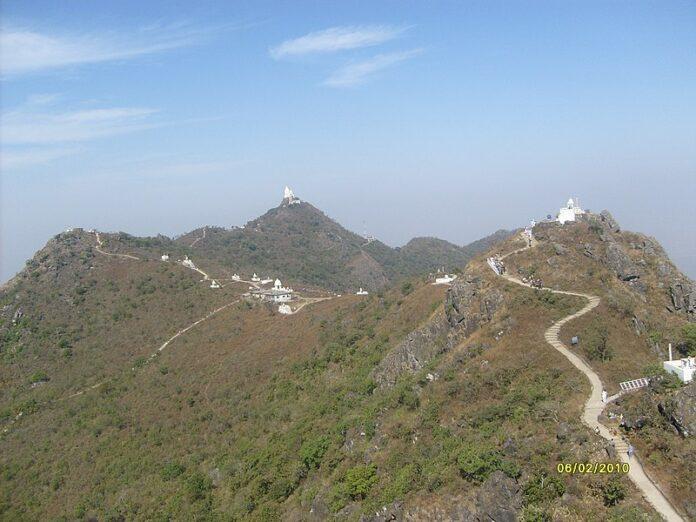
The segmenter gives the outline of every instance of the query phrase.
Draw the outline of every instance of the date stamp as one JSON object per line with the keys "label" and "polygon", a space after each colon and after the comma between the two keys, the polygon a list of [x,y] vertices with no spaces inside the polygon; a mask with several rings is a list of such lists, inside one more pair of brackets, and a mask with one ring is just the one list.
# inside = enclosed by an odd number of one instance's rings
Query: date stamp
{"label": "date stamp", "polygon": [[630,470],[630,464],[622,462],[583,462],[561,463],[563,462],[557,464],[557,472],[560,474],[627,474]]}

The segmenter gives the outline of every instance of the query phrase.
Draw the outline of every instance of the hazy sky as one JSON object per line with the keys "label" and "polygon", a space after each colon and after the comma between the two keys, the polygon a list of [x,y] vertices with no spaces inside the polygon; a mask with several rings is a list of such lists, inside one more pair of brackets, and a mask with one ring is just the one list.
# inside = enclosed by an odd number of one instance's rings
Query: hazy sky
{"label": "hazy sky", "polygon": [[501,228],[522,226],[531,218],[554,213],[573,194],[594,211],[608,207],[624,227],[657,236],[681,269],[696,277],[696,2],[620,2],[305,2],[45,1],[3,0],[0,51],[2,113],[0,117],[1,229],[0,281],[12,276],[53,235],[73,225],[136,234],[178,234],[205,224],[242,224],[280,202],[284,184],[346,226],[398,246],[416,235],[433,235],[463,244]]}

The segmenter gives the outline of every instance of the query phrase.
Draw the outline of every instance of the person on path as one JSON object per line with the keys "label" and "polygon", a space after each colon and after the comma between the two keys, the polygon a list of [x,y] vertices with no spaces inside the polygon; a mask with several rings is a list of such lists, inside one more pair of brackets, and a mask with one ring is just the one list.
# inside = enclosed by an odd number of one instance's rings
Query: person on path
{"label": "person on path", "polygon": [[606,390],[602,390],[601,396],[602,398],[602,402],[605,403],[606,403],[607,399],[607,394]]}
{"label": "person on path", "polygon": [[634,447],[631,445],[629,445],[627,451],[627,452],[629,459],[632,458],[632,457],[634,453]]}

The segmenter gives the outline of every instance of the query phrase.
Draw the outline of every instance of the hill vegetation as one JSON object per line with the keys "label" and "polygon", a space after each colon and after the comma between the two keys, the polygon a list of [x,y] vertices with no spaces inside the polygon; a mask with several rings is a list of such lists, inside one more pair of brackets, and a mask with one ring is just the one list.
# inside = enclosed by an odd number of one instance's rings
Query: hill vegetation
{"label": "hill vegetation", "polygon": [[[494,275],[485,262],[486,254],[474,255],[451,287],[431,285],[427,273],[462,250],[438,240],[416,239],[398,251],[349,233],[306,203],[278,207],[239,230],[207,228],[175,240],[104,234],[100,253],[93,233],[80,231],[56,236],[0,294],[0,418],[2,425],[0,468],[0,519],[198,520],[422,520],[659,520],[625,476],[558,474],[559,462],[607,462],[616,456],[579,419],[590,384],[566,359],[543,342],[548,324],[584,306],[583,299],[515,286]],[[578,353],[589,360],[613,394],[623,379],[658,375],[651,389],[621,399],[615,406],[632,423],[626,429],[651,473],[663,483],[671,500],[685,513],[693,511],[693,437],[678,432],[689,391],[657,370],[668,341],[690,350],[690,281],[676,270],[653,239],[620,231],[612,220],[596,216],[574,225],[539,224],[535,230],[539,245],[506,261],[511,272],[541,277],[547,286],[585,291],[602,297],[601,309],[565,326],[563,341],[579,335]],[[189,254],[214,277],[235,272],[268,272],[318,288],[340,289],[371,277],[380,289],[364,297],[348,295],[308,305],[295,315],[283,316],[273,307],[243,298],[248,285],[235,282],[213,291],[199,273],[158,258],[164,250],[177,259]],[[157,349],[175,333],[224,305],[230,305],[174,340],[160,353]],[[508,252],[520,247],[517,237],[503,237],[490,251]],[[110,256],[101,252],[128,254],[135,258]],[[425,265],[431,249],[432,269]]]}

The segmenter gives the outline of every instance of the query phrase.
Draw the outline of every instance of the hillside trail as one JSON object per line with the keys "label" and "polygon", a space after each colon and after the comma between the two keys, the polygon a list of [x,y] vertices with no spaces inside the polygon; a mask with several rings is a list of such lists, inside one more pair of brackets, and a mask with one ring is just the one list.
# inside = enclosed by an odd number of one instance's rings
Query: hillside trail
{"label": "hillside trail", "polygon": [[199,237],[194,240],[189,246],[189,248],[193,248],[200,240],[205,238],[206,236],[206,228],[204,228],[203,231],[202,236]]}
{"label": "hillside trail", "polygon": [[[591,385],[591,393],[585,404],[581,418],[582,422],[594,431],[598,431],[600,435],[611,443],[622,462],[629,464],[629,477],[641,492],[643,496],[664,519],[670,522],[684,520],[675,509],[656,484],[648,477],[636,455],[629,457],[628,452],[628,442],[621,436],[613,433],[599,421],[599,417],[607,404],[602,401],[602,392],[605,388],[599,376],[586,362],[564,345],[560,338],[560,330],[563,325],[589,312],[598,306],[601,298],[590,294],[542,288],[553,293],[581,297],[587,299],[587,305],[580,310],[561,319],[552,324],[546,331],[544,336],[547,343],[563,355],[579,370],[587,377]],[[536,246],[536,240],[532,239],[526,246],[508,253],[500,258],[501,260]],[[531,288],[532,286],[505,272],[500,276],[513,283]],[[524,237],[525,243],[528,238]]]}
{"label": "hillside trail", "polygon": [[125,254],[110,253],[102,250],[103,243],[99,234],[96,230],[94,233],[96,237],[97,245],[95,248],[97,252],[108,256],[126,258],[131,259],[138,260],[141,259],[133,255]]}

